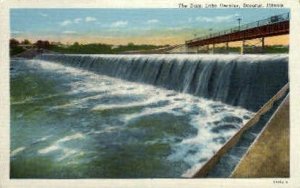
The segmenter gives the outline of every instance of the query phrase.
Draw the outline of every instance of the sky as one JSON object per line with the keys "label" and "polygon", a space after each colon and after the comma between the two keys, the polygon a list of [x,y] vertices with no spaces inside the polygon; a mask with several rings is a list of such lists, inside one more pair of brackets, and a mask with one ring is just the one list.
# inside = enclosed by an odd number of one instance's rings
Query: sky
{"label": "sky", "polygon": [[11,37],[16,38],[20,40],[27,39],[34,41],[41,39],[65,43],[71,43],[75,42],[84,43],[104,43],[117,45],[132,42],[136,44],[155,44],[159,45],[170,44],[179,44],[196,36],[202,36],[212,32],[234,27],[238,25],[237,19],[241,18],[241,25],[270,17],[271,16],[289,12],[289,9],[181,9],[172,9],[10,9],[10,21]]}

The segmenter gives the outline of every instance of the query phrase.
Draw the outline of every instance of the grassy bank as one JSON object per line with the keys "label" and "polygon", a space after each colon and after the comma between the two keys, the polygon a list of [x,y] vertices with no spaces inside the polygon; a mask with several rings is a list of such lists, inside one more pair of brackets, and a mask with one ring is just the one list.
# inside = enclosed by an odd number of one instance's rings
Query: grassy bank
{"label": "grassy bank", "polygon": [[[257,54],[266,53],[264,54],[288,53],[289,51],[289,47],[287,46],[275,45],[273,46],[265,46],[264,50],[263,51],[261,47],[254,46],[256,47],[250,46],[246,46],[244,49],[244,53],[249,54]],[[230,47],[227,49],[224,47],[217,47],[214,49],[214,53],[240,53],[241,49],[241,47]],[[205,48],[199,50],[199,53],[207,53],[207,49],[203,49]],[[211,49],[210,50],[211,52]]]}
{"label": "grassy bank", "polygon": [[65,46],[58,46],[56,45],[50,46],[49,50],[60,53],[77,54],[116,54],[123,53],[129,51],[149,50],[157,49],[162,47],[164,46],[148,45],[138,45],[132,44],[115,46],[106,44],[82,44],[74,43],[73,45]]}

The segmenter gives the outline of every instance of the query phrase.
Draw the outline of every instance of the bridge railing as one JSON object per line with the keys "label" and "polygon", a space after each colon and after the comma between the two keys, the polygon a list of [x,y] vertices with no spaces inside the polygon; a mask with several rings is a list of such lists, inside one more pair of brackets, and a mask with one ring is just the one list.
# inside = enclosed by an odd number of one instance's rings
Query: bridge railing
{"label": "bridge railing", "polygon": [[253,22],[243,25],[235,27],[225,30],[210,34],[205,36],[196,38],[189,40],[186,41],[186,43],[189,43],[201,40],[203,40],[218,37],[220,36],[229,34],[245,30],[257,27],[263,26],[280,22],[286,21],[290,19],[290,15],[289,13],[285,13],[285,14],[278,15],[269,17],[269,18]]}

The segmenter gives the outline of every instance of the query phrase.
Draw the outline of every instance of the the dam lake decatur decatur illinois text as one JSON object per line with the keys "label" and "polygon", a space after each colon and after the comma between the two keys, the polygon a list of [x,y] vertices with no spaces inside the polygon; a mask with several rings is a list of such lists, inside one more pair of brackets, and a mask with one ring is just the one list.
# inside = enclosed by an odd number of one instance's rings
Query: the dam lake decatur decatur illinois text
{"label": "the dam lake decatur decatur illinois text", "polygon": [[[78,9],[10,9],[11,34],[10,45],[10,98],[11,110],[10,133],[10,178],[170,178],[193,177],[253,177],[249,174],[245,176],[240,170],[247,159],[246,153],[259,153],[261,159],[265,157],[264,152],[250,150],[260,143],[265,130],[269,130],[272,136],[272,119],[287,101],[288,93],[288,57],[289,9],[258,9],[254,12],[248,9]],[[271,149],[268,155],[269,160],[277,159],[278,170],[263,171],[258,169],[246,171],[258,177],[289,177],[288,157],[276,157],[277,155],[285,156],[289,136],[286,140],[281,141],[281,148]],[[281,125],[281,134],[285,134],[289,123]],[[266,148],[273,146],[266,144]],[[262,160],[253,162],[258,164]]]}

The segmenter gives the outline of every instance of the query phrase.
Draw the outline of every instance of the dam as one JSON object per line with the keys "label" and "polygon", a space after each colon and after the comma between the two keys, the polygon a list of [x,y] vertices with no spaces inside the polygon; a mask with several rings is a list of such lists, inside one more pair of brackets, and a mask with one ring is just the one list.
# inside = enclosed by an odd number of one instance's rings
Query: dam
{"label": "dam", "polygon": [[282,88],[288,83],[288,55],[179,55],[175,54],[163,55],[81,55],[43,54],[32,60],[18,59],[11,59],[11,138],[11,178],[168,178],[189,177],[188,174],[194,173],[207,163],[222,147],[226,143]]}
{"label": "dam", "polygon": [[58,62],[92,71],[98,73],[131,81],[140,82],[177,91],[182,92],[223,102],[235,106],[240,106],[250,110],[255,111],[285,85],[288,81],[288,58],[284,55],[251,55],[247,56],[225,55],[216,56],[204,55],[200,56],[196,55],[177,55],[177,57],[173,55],[154,55],[142,56],[138,55],[130,56],[112,56],[108,55],[104,56],[58,55],[44,55],[40,58],[44,60]]}

